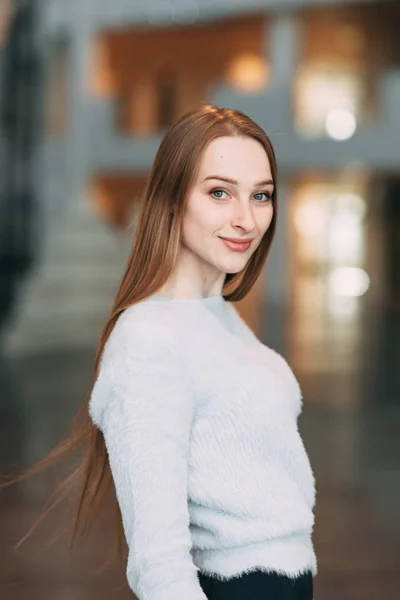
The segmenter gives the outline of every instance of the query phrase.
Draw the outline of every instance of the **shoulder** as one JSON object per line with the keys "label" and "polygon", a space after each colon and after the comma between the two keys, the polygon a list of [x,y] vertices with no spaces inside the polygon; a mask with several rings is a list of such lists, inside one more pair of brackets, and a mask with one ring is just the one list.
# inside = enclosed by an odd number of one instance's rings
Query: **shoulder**
{"label": "shoulder", "polygon": [[145,303],[139,303],[127,309],[120,315],[104,347],[96,379],[93,387],[89,404],[89,412],[95,424],[100,426],[104,409],[111,404],[112,400],[117,394],[125,393],[131,396],[135,388],[144,391],[164,385],[172,386],[174,381],[187,388],[191,387],[190,375],[187,370],[184,352],[180,351],[180,339],[175,317],[167,307],[158,307]]}
{"label": "shoulder", "polygon": [[137,347],[143,351],[147,349],[157,350],[160,346],[164,348],[169,347],[173,350],[178,348],[180,337],[185,331],[176,313],[171,307],[166,304],[157,304],[149,302],[140,302],[127,308],[119,317],[111,333],[107,343],[108,350],[115,352],[119,348],[124,348],[128,345],[131,350]]}

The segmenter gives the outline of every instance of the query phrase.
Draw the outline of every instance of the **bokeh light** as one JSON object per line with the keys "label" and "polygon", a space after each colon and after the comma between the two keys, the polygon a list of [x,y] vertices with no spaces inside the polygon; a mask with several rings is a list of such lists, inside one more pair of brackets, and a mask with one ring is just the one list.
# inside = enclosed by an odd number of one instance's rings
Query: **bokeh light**
{"label": "bokeh light", "polygon": [[328,113],[325,123],[326,130],[330,137],[336,140],[346,140],[352,137],[356,130],[357,125],[355,116],[351,110],[347,109],[334,109]]}

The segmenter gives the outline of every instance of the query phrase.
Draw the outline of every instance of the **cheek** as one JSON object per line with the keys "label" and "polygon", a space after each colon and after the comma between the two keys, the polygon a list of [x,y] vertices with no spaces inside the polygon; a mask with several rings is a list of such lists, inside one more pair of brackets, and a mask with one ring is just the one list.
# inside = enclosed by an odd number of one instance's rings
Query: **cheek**
{"label": "cheek", "polygon": [[202,214],[198,214],[194,211],[188,211],[183,222],[182,233],[182,241],[186,247],[193,251],[198,251],[200,246],[204,245],[204,237],[212,230],[207,222],[207,220]]}
{"label": "cheek", "polygon": [[201,238],[206,235],[212,235],[221,228],[221,216],[217,211],[213,211],[213,207],[208,205],[204,205],[204,208],[199,206],[195,206],[190,209],[188,209],[183,222],[183,234],[186,238],[190,236],[201,237]]}
{"label": "cheek", "polygon": [[262,218],[262,223],[260,223],[260,229],[265,233],[268,229],[270,225],[273,218],[274,211],[273,206],[271,203]]}

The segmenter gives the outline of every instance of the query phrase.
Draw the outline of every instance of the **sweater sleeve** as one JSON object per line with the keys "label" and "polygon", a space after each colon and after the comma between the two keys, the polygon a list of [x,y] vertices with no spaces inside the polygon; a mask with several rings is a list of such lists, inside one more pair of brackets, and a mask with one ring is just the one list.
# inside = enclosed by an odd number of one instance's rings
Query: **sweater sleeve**
{"label": "sweater sleeve", "polygon": [[173,347],[173,340],[169,340],[160,330],[137,325],[113,345],[114,350],[108,353],[96,384],[102,410],[101,420],[96,412],[95,403],[96,397],[92,399],[90,409],[92,416],[103,432],[129,550],[126,574],[129,586],[140,600],[207,600],[201,588],[191,554],[191,541],[187,495],[187,466],[190,431],[194,406],[194,397],[192,383],[187,370]]}

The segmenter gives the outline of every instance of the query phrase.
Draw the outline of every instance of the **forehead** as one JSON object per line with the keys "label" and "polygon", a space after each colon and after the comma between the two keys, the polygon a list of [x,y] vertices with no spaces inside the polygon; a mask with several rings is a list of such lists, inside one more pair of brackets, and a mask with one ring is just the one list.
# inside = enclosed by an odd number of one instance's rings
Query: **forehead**
{"label": "forehead", "polygon": [[260,143],[252,138],[246,137],[239,137],[227,136],[214,139],[206,148],[202,156],[199,166],[199,178],[209,175],[217,175],[226,176],[243,182],[252,181],[258,181],[264,179],[271,178],[271,170],[269,160],[266,151]]}

